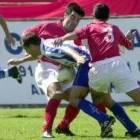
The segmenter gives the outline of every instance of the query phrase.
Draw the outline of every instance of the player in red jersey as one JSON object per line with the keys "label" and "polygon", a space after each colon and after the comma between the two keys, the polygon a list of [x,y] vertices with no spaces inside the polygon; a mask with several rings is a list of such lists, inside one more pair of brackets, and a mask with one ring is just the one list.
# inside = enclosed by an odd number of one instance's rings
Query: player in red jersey
{"label": "player in red jersey", "polygon": [[[91,89],[92,90],[97,92],[92,92],[97,96],[102,96],[103,101],[105,104],[113,113],[124,126],[127,129],[126,136],[136,137],[140,137],[140,131],[136,125],[136,124],[132,122],[125,112],[122,107],[111,98],[108,93],[109,91],[110,84],[113,83],[117,91],[123,92],[130,96],[133,100],[139,104],[140,104],[140,89],[138,84],[134,77],[132,75],[129,68],[126,63],[120,56],[119,44],[125,47],[126,49],[131,50],[133,49],[133,44],[135,32],[130,32],[125,36],[116,25],[110,24],[106,22],[109,18],[109,11],[110,11],[109,7],[105,4],[97,4],[94,8],[93,14],[94,20],[90,23],[78,29],[71,33],[65,35],[65,36],[58,38],[53,42],[57,46],[61,45],[65,40],[72,40],[77,38],[84,39],[88,39],[89,50],[91,55],[91,68],[88,75],[89,75],[89,85]],[[85,107],[85,105],[84,101],[79,101],[79,99],[73,98],[71,97],[75,96],[74,92],[71,91],[70,102],[72,104],[79,107],[79,108],[83,108],[82,103]],[[85,112],[89,114],[89,110],[85,110]],[[74,100],[71,99],[76,99]]]}
{"label": "player in red jersey", "polygon": [[[17,80],[17,82],[21,83],[22,81],[21,75],[20,74],[17,68],[17,67],[14,66],[14,67],[7,69],[1,69],[0,67],[0,78],[11,77]],[[0,13],[0,24],[5,34],[5,38],[8,43],[14,46],[15,45],[15,41],[12,37],[9,32],[9,30],[7,26],[6,22],[2,15]]]}

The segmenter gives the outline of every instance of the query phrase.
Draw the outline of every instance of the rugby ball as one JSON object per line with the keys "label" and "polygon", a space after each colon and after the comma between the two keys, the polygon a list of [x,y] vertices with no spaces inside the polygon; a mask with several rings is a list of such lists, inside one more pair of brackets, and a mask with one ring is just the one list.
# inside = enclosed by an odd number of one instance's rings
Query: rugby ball
{"label": "rugby ball", "polygon": [[63,66],[63,68],[62,68],[58,71],[57,78],[59,82],[64,83],[68,83],[72,82],[75,76],[76,72],[75,68],[73,67],[67,67]]}

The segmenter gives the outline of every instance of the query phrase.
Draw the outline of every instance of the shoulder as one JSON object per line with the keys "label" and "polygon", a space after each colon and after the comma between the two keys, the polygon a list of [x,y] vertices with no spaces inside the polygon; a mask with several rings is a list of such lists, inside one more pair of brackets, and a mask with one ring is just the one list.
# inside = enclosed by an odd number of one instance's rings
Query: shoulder
{"label": "shoulder", "polygon": [[45,21],[41,22],[35,25],[40,26],[45,26],[54,25],[58,23],[55,21]]}
{"label": "shoulder", "polygon": [[120,28],[116,25],[108,23],[109,26],[114,29],[118,29]]}
{"label": "shoulder", "polygon": [[47,22],[43,22],[41,23],[43,27],[55,27],[53,28],[57,27],[60,27],[62,23],[61,23],[58,21],[45,21]]}

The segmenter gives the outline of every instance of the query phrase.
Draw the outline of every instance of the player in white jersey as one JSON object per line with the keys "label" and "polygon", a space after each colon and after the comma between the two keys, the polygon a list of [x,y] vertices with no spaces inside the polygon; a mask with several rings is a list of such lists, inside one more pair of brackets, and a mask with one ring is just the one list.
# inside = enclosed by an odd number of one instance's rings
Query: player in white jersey
{"label": "player in white jersey", "polygon": [[[64,83],[68,83],[72,82],[73,79],[75,74],[74,73],[74,67],[77,65],[83,64],[85,61],[90,59],[89,53],[88,55],[87,52],[78,48],[77,46],[70,42],[70,43],[68,42],[64,43],[63,47],[59,48],[55,48],[53,44],[54,39],[46,39],[48,40],[41,39],[34,33],[30,33],[25,35],[21,38],[21,44],[28,54],[33,55],[31,56],[37,59],[38,59],[38,57],[44,56],[59,63],[60,64],[64,66],[60,67],[57,68],[59,68],[59,72],[58,74],[54,73],[54,76],[55,74],[58,81]],[[61,74],[60,76],[61,71],[67,67],[68,67],[65,75]],[[50,78],[51,83],[52,82],[52,78]],[[49,79],[48,81],[48,87],[49,85]],[[79,55],[80,53],[80,57]],[[50,75],[49,77],[51,77]],[[72,80],[69,80],[70,79]]]}

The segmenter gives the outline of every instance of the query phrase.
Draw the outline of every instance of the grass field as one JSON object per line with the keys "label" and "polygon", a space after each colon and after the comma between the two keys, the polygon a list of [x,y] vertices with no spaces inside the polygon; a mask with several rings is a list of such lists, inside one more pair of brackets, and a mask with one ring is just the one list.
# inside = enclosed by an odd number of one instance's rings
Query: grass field
{"label": "grass field", "polygon": [[[0,109],[0,140],[46,140],[42,138],[41,137],[41,129],[43,121],[44,111],[44,109],[34,109],[30,108],[32,109]],[[100,128],[97,122],[93,119],[85,114],[81,111],[77,118],[73,122],[71,126],[71,130],[77,135],[73,137],[69,137],[61,134],[61,135],[56,134],[53,130],[53,134],[55,135],[55,139],[54,137],[53,140],[98,140],[102,139],[99,137],[100,133]],[[123,140],[128,139],[130,140],[130,138],[125,138],[124,135],[125,131],[126,131],[121,124],[117,121],[113,127],[114,133],[114,138],[110,138],[110,140]],[[129,115],[137,124],[140,128],[140,108],[139,108],[135,106],[126,106],[124,107]],[[62,116],[64,112],[64,108],[59,108],[56,119],[55,120],[53,128],[54,129],[55,127],[58,123]]]}

